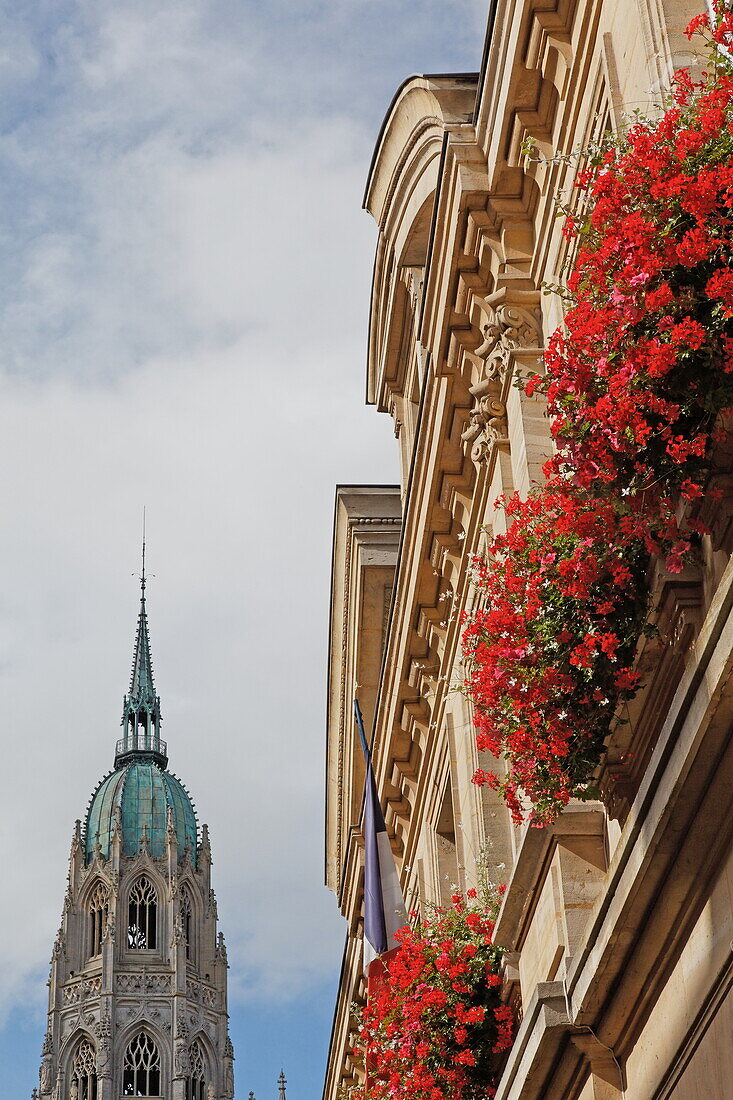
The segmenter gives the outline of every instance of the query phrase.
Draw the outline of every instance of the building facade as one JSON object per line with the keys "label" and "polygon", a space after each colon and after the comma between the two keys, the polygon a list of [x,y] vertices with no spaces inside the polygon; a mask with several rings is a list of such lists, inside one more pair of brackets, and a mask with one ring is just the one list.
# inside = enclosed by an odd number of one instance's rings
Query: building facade
{"label": "building facade", "polygon": [[155,691],[148,630],[144,570],[130,689],[124,700],[121,738],[117,743],[113,770],[98,784],[87,809],[83,826],[77,821],[72,840],[68,880],[61,925],[53,947],[49,984],[48,1027],[43,1046],[39,1091],[41,1100],[118,1100],[122,1097],[164,1097],[168,1100],[230,1100],[234,1097],[233,1050],[228,1031],[226,950],[222,933],[217,931],[217,905],[210,878],[211,856],[207,826],[198,829],[194,807],[186,788],[168,769],[167,746],[160,736],[160,700]]}
{"label": "building facade", "polygon": [[[351,1007],[365,996],[361,949],[363,866],[361,807],[364,774],[350,701],[357,690],[372,742],[377,783],[408,910],[476,884],[479,864],[507,888],[495,938],[507,951],[503,996],[517,1008],[518,1032],[498,1086],[497,1100],[724,1100],[731,1095],[733,1004],[733,743],[733,578],[730,506],[710,505],[702,566],[673,576],[656,570],[653,602],[661,640],[640,655],[644,684],[610,742],[597,778],[600,800],[570,804],[551,827],[516,827],[497,795],[470,782],[479,764],[470,703],[462,691],[461,614],[474,606],[470,562],[506,524],[498,499],[538,484],[552,446],[542,397],[528,397],[512,384],[518,372],[541,368],[543,346],[562,319],[559,297],[542,293],[543,284],[560,282],[570,255],[556,215],[556,197],[571,197],[575,164],[553,156],[584,148],[606,130],[621,130],[625,112],[654,112],[676,68],[700,63],[683,30],[702,5],[688,0],[500,0],[491,5],[482,64],[477,74],[411,76],[396,92],[377,140],[364,201],[378,228],[367,364],[367,401],[393,418],[401,464],[401,484],[391,487],[340,486],[336,496],[331,603],[326,786],[326,883],[336,895],[348,928],[323,1098],[333,1100],[361,1076],[352,1054],[356,1022]],[[527,157],[528,139],[546,159]]]}

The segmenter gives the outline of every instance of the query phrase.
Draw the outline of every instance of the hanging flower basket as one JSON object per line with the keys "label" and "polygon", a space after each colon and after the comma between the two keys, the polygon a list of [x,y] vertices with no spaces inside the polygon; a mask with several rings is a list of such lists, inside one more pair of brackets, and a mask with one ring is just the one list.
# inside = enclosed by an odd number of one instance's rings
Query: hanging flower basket
{"label": "hanging flower basket", "polygon": [[491,943],[500,892],[495,890],[493,899],[477,902],[476,891],[453,895],[450,905],[431,911],[429,916],[397,934],[401,946],[389,956],[380,981],[373,990],[363,1012],[358,1052],[368,1070],[368,1086],[351,1090],[350,1100],[454,1100],[487,1100],[495,1094],[500,1054],[511,1046],[514,1032],[514,1011],[500,1000],[502,950]]}

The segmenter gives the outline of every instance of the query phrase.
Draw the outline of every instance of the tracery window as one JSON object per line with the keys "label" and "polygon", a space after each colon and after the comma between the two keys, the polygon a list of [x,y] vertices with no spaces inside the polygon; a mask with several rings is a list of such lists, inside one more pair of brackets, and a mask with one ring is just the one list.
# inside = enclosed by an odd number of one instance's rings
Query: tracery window
{"label": "tracery window", "polygon": [[193,933],[193,908],[191,896],[185,884],[181,889],[180,904],[180,912],[183,931],[186,948],[186,956],[187,960],[193,960],[194,956]]}
{"label": "tracery window", "polygon": [[192,1045],[190,1051],[190,1074],[186,1082],[186,1095],[185,1100],[207,1100],[205,1073],[205,1060],[201,1045],[197,1039]]}
{"label": "tracery window", "polygon": [[93,957],[101,953],[102,941],[109,914],[109,890],[101,880],[95,886],[90,896],[88,909],[89,915],[89,956]]}
{"label": "tracery window", "polygon": [[72,1064],[70,1088],[69,1095],[72,1100],[97,1100],[97,1085],[96,1064],[94,1048],[87,1039],[83,1039],[80,1043]]}
{"label": "tracery window", "polygon": [[156,948],[157,942],[157,895],[154,887],[146,877],[142,876],[135,882],[130,893],[127,941],[129,948],[136,950],[151,950]]}
{"label": "tracery window", "polygon": [[156,1044],[146,1032],[140,1032],[129,1044],[125,1053],[123,1069],[123,1096],[142,1097],[159,1097],[161,1093],[161,1081],[160,1058]]}

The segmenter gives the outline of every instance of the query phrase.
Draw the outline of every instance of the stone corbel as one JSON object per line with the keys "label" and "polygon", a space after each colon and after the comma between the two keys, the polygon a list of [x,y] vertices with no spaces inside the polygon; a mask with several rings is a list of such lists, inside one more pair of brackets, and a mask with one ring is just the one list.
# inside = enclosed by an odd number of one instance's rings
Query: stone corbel
{"label": "stone corbel", "polygon": [[461,438],[471,446],[471,458],[478,463],[487,461],[495,448],[509,450],[509,439],[506,408],[504,400],[505,383],[516,357],[529,358],[541,355],[541,315],[536,291],[514,291],[511,300],[507,300],[507,288],[503,287],[487,297],[474,299],[475,306],[480,310],[485,322],[482,327],[483,341],[475,351],[465,354],[479,366],[480,380],[469,389],[475,400],[468,426]]}
{"label": "stone corbel", "polygon": [[496,381],[486,378],[469,389],[477,402],[471,412],[469,426],[462,434],[462,439],[471,445],[471,458],[476,462],[486,461],[493,447],[497,447],[508,450],[509,445],[506,406],[497,394]]}

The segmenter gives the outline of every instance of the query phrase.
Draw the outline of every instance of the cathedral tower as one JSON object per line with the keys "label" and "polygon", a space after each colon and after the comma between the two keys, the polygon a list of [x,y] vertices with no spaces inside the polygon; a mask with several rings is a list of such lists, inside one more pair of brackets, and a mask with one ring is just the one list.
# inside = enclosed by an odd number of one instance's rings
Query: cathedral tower
{"label": "cathedral tower", "polygon": [[207,825],[199,831],[192,801],[183,784],[168,769],[167,746],[160,736],[160,700],[155,691],[147,622],[143,557],[141,596],[130,688],[123,705],[122,738],[117,742],[114,769],[98,785],[87,809],[84,828],[78,820],[72,840],[67,890],[60,929],[53,947],[49,986],[48,1029],[43,1046],[40,1079],[40,1100],[118,1100],[122,1097],[160,1097],[166,1100],[230,1100],[233,1096],[233,1051],[227,1028],[227,961],[223,935],[218,933],[216,899],[210,884],[211,858]]}

